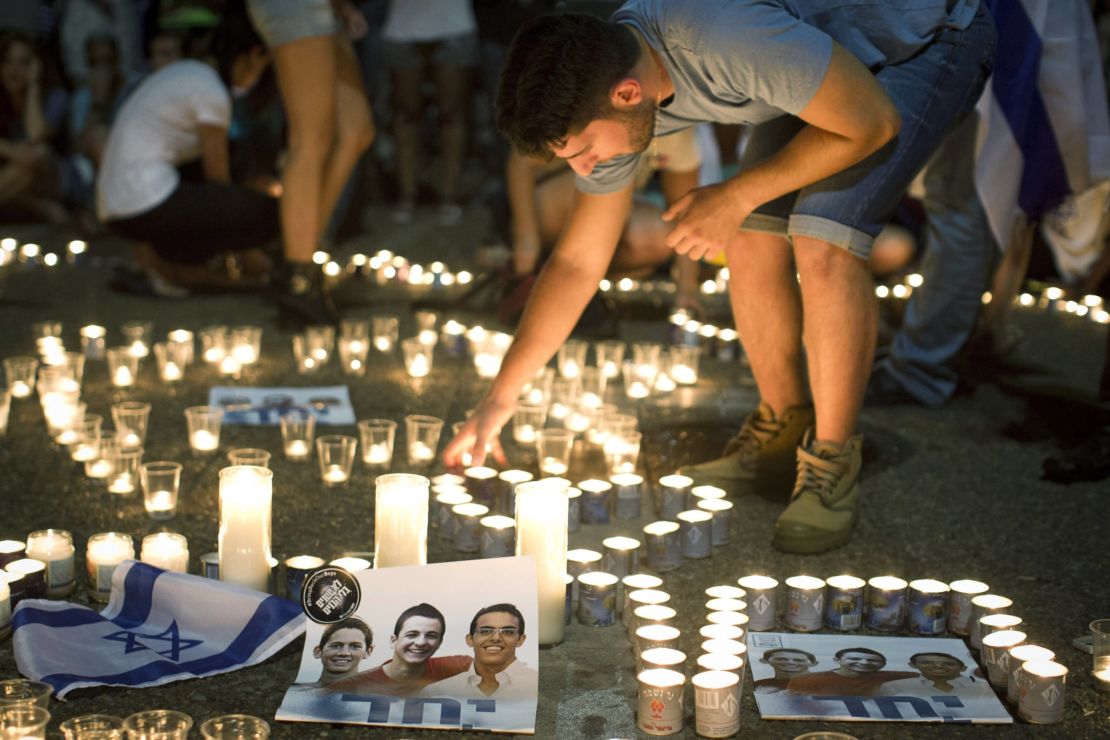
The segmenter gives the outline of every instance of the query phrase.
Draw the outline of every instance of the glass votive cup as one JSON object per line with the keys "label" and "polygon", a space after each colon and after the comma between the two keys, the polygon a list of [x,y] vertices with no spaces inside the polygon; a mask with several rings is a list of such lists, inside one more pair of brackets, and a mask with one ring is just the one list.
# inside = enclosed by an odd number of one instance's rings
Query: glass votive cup
{"label": "glass votive cup", "polygon": [[229,451],[227,454],[229,465],[233,466],[240,465],[247,465],[268,468],[270,467],[271,453],[265,449],[257,448],[239,448]]}
{"label": "glass votive cup", "polygon": [[144,445],[147,434],[151,408],[151,404],[147,402],[126,401],[113,404],[111,408],[111,414],[116,431],[117,438],[123,448],[140,447]]}
{"label": "glass votive cup", "polygon": [[71,718],[59,724],[59,730],[65,740],[124,740],[124,719],[113,715],[99,714],[90,714]]}
{"label": "glass votive cup", "polygon": [[82,351],[87,359],[92,360],[100,360],[104,359],[106,346],[106,327],[98,325],[86,325],[81,328],[80,332]]}
{"label": "glass votive cup", "polygon": [[543,367],[536,373],[534,377],[523,386],[520,395],[520,402],[535,405],[548,405],[551,395],[551,390],[555,375],[554,368]]}
{"label": "glass votive cup", "polygon": [[548,417],[563,421],[573,408],[577,406],[579,387],[579,381],[578,377],[572,378],[556,377],[552,384]]}
{"label": "glass votive cup", "polygon": [[584,367],[579,377],[579,390],[578,405],[595,410],[603,406],[608,379],[597,367]]}
{"label": "glass votive cup", "polygon": [[152,322],[146,321],[128,321],[121,326],[121,333],[130,354],[138,360],[144,358],[149,355],[152,342]]}
{"label": "glass votive cup", "polygon": [[433,363],[433,348],[421,342],[418,337],[410,337],[401,341],[403,359],[407,374],[413,378],[424,378],[430,373]]}
{"label": "glass votive cup", "polygon": [[322,365],[313,354],[308,340],[304,334],[297,334],[292,337],[292,346],[297,372],[301,374],[307,374],[319,370]]}
{"label": "glass votive cup", "polygon": [[413,317],[417,331],[435,330],[439,318],[436,312],[425,309],[413,311]]}
{"label": "glass votive cup", "polygon": [[124,726],[129,740],[186,740],[194,721],[188,714],[172,710],[144,710],[128,716],[124,721]]}
{"label": "glass votive cup", "polygon": [[229,351],[230,338],[227,327],[223,325],[213,325],[201,329],[199,333],[201,341],[202,358],[206,363],[218,366]]}
{"label": "glass votive cup", "polygon": [[670,357],[668,374],[675,383],[680,386],[694,385],[698,382],[700,352],[697,347],[689,346],[675,346],[670,348]]}
{"label": "glass votive cup", "polygon": [[118,445],[112,454],[111,460],[112,470],[107,479],[107,488],[110,493],[125,495],[133,493],[139,482],[139,473],[143,451],[143,447],[127,448]]}
{"label": "glass votive cup", "polygon": [[569,379],[577,379],[585,366],[589,343],[581,340],[569,339],[559,348],[557,355],[556,366],[560,376]]}
{"label": "glass votive cup", "polygon": [[103,418],[99,415],[85,413],[79,420],[75,419],[73,427],[75,437],[69,451],[71,460],[83,463],[97,457],[99,453],[99,443]]}
{"label": "glass votive cup", "polygon": [[321,478],[327,487],[346,485],[350,478],[357,445],[357,441],[355,437],[344,435],[323,435],[316,438],[316,446]]}
{"label": "glass votive cup", "polygon": [[108,348],[106,352],[110,382],[112,386],[119,388],[128,388],[134,385],[137,377],[139,357],[131,353],[131,348],[126,346]]}
{"label": "glass votive cup", "polygon": [[546,400],[535,401],[522,399],[518,404],[513,417],[513,441],[522,446],[531,447],[536,444],[538,433],[543,430],[547,418],[548,406]]}
{"label": "glass votive cup", "polygon": [[568,472],[571,453],[575,436],[574,432],[564,429],[541,429],[536,436],[536,445],[539,471],[543,477],[562,477]]}
{"label": "glass votive cup", "polygon": [[53,439],[57,444],[65,446],[74,444],[78,438],[78,426],[83,420],[86,413],[87,403],[80,401],[53,406],[51,413],[48,417],[48,428]]}
{"label": "glass votive cup", "polygon": [[46,736],[46,729],[51,717],[50,713],[42,707],[27,705],[18,705],[6,706],[0,705],[0,738],[16,740],[43,740]]}
{"label": "glass votive cup", "polygon": [[365,374],[369,345],[368,339],[362,338],[351,338],[341,336],[338,341],[338,350],[341,368],[344,373],[355,376],[361,376]]}
{"label": "glass votive cup", "polygon": [[598,342],[594,345],[596,365],[606,379],[612,379],[620,376],[623,363],[626,346],[623,341],[615,340],[607,340]]}
{"label": "glass votive cup", "polygon": [[180,343],[158,342],[153,347],[159,377],[163,382],[172,384],[181,381],[184,375],[185,359],[185,345]]}
{"label": "glass votive cup", "polygon": [[404,418],[406,432],[407,454],[407,461],[408,465],[419,468],[425,468],[434,462],[444,421],[436,417],[424,415],[409,415]]}
{"label": "glass votive cup", "polygon": [[195,406],[186,408],[184,412],[186,417],[188,437],[190,448],[195,456],[203,456],[213,453],[219,448],[221,426],[223,414],[222,408],[215,406]]}
{"label": "glass votive cup", "polygon": [[383,353],[391,352],[396,344],[399,334],[399,321],[397,316],[376,316],[372,318],[373,334],[373,345],[376,350]]}
{"label": "glass votive cup", "polygon": [[1105,618],[1092,621],[1089,626],[1092,637],[1092,675],[1096,689],[1102,692],[1110,693],[1110,619]]}
{"label": "glass votive cup", "polygon": [[102,431],[101,436],[94,450],[93,455],[84,461],[84,470],[86,477],[96,480],[106,481],[114,467],[114,457],[119,448],[119,444],[114,435],[114,431]]}
{"label": "glass votive cup", "polygon": [[365,465],[373,472],[384,472],[391,466],[397,425],[395,421],[387,419],[368,419],[359,421],[357,426],[359,431],[362,449],[362,459]]}
{"label": "glass votive cup", "polygon": [[257,363],[260,357],[261,346],[262,328],[257,326],[245,325],[232,328],[230,333],[231,353],[242,366],[249,366]]}
{"label": "glass votive cup", "polygon": [[191,364],[194,360],[194,332],[184,329],[176,329],[168,332],[166,343],[173,346],[175,352],[180,352],[183,365]]}
{"label": "glass votive cup", "polygon": [[106,532],[91,535],[86,542],[86,567],[88,579],[88,595],[91,600],[98,603],[107,603],[111,593],[113,575],[117,566],[124,561],[135,557],[134,544],[130,534],[118,532]]}
{"label": "glass votive cup", "polygon": [[24,678],[17,678],[0,681],[0,707],[13,706],[33,706],[47,710],[53,689],[49,684]]}
{"label": "glass votive cup", "polygon": [[635,472],[638,460],[642,438],[642,433],[635,431],[623,432],[618,435],[611,435],[605,446],[605,450],[610,474],[631,473]]}
{"label": "glass votive cup", "polygon": [[242,714],[232,714],[211,718],[203,722],[200,726],[201,737],[207,740],[266,740],[270,734],[270,725],[264,720],[254,716]]}
{"label": "glass votive cup", "polygon": [[34,390],[36,382],[36,375],[39,364],[38,358],[30,356],[16,356],[7,358],[3,362],[7,386],[12,398],[20,399],[30,397]]}
{"label": "glass votive cup", "polygon": [[79,389],[82,381],[85,362],[85,356],[79,352],[64,352],[58,357],[58,361],[51,365],[44,366],[44,369],[49,368],[54,368],[62,370],[64,375],[68,378],[70,387],[75,389]]}
{"label": "glass votive cup", "polygon": [[140,478],[144,494],[144,508],[152,520],[161,521],[170,519],[175,515],[180,485],[182,465],[171,461],[151,461],[143,464],[140,468]]}
{"label": "glass votive cup", "polygon": [[188,573],[189,553],[188,542],[184,535],[174,532],[158,532],[144,536],[140,552],[140,561],[170,571],[184,573]]}
{"label": "glass votive cup", "polygon": [[45,320],[32,323],[32,339],[36,341],[43,338],[60,338],[62,333],[63,326],[62,322],[54,320]]}
{"label": "glass votive cup", "polygon": [[304,409],[294,409],[281,416],[280,425],[283,443],[283,451],[286,459],[294,461],[306,461],[310,457],[315,434],[315,416]]}
{"label": "glass votive cup", "polygon": [[650,396],[658,373],[658,365],[636,364],[630,361],[625,361],[622,367],[625,395],[629,400],[640,400]]}

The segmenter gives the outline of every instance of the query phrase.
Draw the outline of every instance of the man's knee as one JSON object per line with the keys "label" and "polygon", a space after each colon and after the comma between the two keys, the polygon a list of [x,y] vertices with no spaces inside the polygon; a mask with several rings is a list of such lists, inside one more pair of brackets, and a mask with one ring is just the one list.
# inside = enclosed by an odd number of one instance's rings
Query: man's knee
{"label": "man's knee", "polygon": [[866,262],[846,249],[822,240],[808,237],[794,237],[794,256],[798,272],[803,281],[807,278],[817,280],[834,279],[848,275],[867,274]]}

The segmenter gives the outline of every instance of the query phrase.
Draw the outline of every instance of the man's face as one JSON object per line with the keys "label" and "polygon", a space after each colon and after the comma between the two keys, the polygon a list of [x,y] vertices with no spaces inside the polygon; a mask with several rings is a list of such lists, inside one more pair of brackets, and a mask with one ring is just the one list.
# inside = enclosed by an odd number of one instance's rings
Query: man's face
{"label": "man's face", "polygon": [[808,656],[802,653],[790,651],[777,652],[763,659],[764,662],[772,666],[775,670],[777,674],[797,674],[807,672],[812,664]]}
{"label": "man's face", "polygon": [[321,662],[325,673],[331,675],[344,675],[357,672],[359,663],[363,659],[369,657],[372,647],[366,644],[366,639],[364,634],[360,629],[346,628],[335,631],[323,646],[317,646],[314,650],[314,654]]}
{"label": "man's face", "polygon": [[150,42],[150,65],[153,70],[158,70],[184,57],[181,39],[170,36],[157,36]]}
{"label": "man's face", "polygon": [[516,648],[524,643],[525,637],[520,631],[518,620],[514,615],[506,612],[490,612],[479,617],[473,634],[466,636],[467,644],[473,648],[475,661],[482,664],[499,664],[506,665],[514,661]]}
{"label": "man's face", "polygon": [[885,659],[877,655],[871,653],[857,652],[848,652],[843,654],[838,660],[840,667],[861,674],[874,672],[882,668],[885,664]]}
{"label": "man's face", "polygon": [[954,658],[940,655],[924,655],[917,658],[912,664],[925,678],[935,681],[952,679],[960,676],[964,668],[963,663]]}
{"label": "man's face", "polygon": [[438,619],[420,616],[412,616],[405,620],[399,633],[391,638],[392,645],[394,650],[394,659],[408,663],[422,663],[432,656],[438,649],[442,641],[442,625]]}
{"label": "man's face", "polygon": [[630,109],[621,111],[614,110],[611,117],[592,120],[580,133],[567,136],[563,146],[552,149],[555,156],[563,159],[579,176],[586,176],[600,163],[621,155],[634,154],[646,151],[654,135],[655,115],[655,104],[651,101],[643,101]]}

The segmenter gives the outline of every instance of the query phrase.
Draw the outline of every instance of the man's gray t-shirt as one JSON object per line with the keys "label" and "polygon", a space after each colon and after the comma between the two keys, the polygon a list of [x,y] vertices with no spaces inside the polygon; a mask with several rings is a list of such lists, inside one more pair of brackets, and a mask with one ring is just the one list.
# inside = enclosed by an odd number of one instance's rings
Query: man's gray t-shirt
{"label": "man's gray t-shirt", "polygon": [[[979,0],[630,0],[610,20],[634,27],[660,56],[675,87],[674,97],[657,113],[655,136],[665,136],[699,122],[758,124],[785,114],[797,114],[807,106],[825,78],[834,39],[874,71],[907,60],[931,41],[940,28],[967,28],[979,7]],[[578,189],[592,194],[618,191],[634,178],[640,155],[623,155],[597,165],[588,177],[577,177]]]}

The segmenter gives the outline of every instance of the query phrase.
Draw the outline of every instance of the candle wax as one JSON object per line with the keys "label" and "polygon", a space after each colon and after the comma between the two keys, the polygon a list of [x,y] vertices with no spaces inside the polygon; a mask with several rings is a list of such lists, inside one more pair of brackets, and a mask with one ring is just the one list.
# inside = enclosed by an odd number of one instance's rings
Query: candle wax
{"label": "candle wax", "polygon": [[288,457],[293,458],[302,458],[307,457],[309,451],[307,443],[303,440],[291,440],[286,446],[285,452]]}
{"label": "candle wax", "polygon": [[413,357],[409,363],[408,372],[411,377],[418,378],[424,377],[428,375],[430,371],[429,363],[422,353]]}
{"label": "candle wax", "polygon": [[385,464],[389,462],[390,454],[387,445],[384,443],[370,445],[363,457],[364,461],[369,464]]}
{"label": "candle wax", "polygon": [[338,483],[345,482],[349,476],[342,466],[338,465],[328,465],[323,474],[323,481],[330,483]]}
{"label": "candle wax", "polygon": [[128,367],[124,366],[119,366],[116,370],[113,376],[113,384],[117,386],[129,386],[133,384],[134,380],[133,375]]}
{"label": "candle wax", "polygon": [[23,381],[13,381],[11,388],[11,396],[19,398],[27,397],[30,395],[31,391],[29,384]]}

